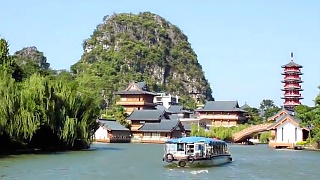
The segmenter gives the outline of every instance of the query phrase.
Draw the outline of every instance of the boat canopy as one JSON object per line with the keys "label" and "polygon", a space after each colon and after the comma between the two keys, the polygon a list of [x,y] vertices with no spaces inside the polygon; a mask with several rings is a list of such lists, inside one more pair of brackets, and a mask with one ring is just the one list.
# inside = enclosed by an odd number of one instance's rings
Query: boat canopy
{"label": "boat canopy", "polygon": [[212,138],[200,137],[182,137],[184,138],[179,138],[167,140],[166,143],[170,143],[168,144],[175,143],[197,143],[202,142],[212,145],[224,145],[228,144],[224,141]]}

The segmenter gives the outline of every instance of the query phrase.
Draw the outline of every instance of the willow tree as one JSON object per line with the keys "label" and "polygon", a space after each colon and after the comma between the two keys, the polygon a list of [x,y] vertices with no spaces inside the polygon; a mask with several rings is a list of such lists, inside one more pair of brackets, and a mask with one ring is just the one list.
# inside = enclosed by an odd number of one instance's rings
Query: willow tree
{"label": "willow tree", "polygon": [[15,61],[8,56],[8,46],[5,41],[1,40],[0,43],[0,118],[0,138],[4,136],[9,138],[12,141],[16,141],[29,147],[33,148],[35,147],[55,149],[63,149],[84,148],[90,144],[90,138],[96,126],[96,118],[99,112],[99,105],[91,93],[80,93],[85,88],[81,86],[75,81],[68,81],[62,78],[56,78],[48,76],[44,77],[37,73],[33,74],[29,77],[25,78],[22,82],[18,81],[14,78],[12,68]]}
{"label": "willow tree", "polygon": [[96,124],[96,118],[99,112],[99,105],[95,102],[95,98],[91,97],[90,94],[83,94],[78,91],[79,86],[75,83],[68,82],[64,82],[60,80],[54,81],[48,81],[48,88],[54,91],[50,93],[51,101],[48,107],[48,115],[47,119],[50,124],[50,126],[56,128],[54,129],[62,140],[69,146],[73,146],[76,140],[78,140],[83,143],[86,144],[90,143],[90,137],[94,128]]}
{"label": "willow tree", "polygon": [[4,69],[1,66],[0,75],[0,134],[2,134],[6,131],[10,133],[11,130],[7,128],[7,122],[8,124],[14,115],[17,105],[17,101],[16,95],[18,90],[13,79],[11,78],[9,73]]}

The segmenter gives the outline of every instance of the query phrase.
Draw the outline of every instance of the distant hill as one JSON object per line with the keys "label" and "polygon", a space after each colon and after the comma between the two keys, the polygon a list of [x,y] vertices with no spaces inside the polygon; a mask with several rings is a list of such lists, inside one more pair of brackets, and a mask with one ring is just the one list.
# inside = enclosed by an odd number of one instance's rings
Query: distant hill
{"label": "distant hill", "polygon": [[103,23],[98,25],[91,36],[83,42],[83,46],[84,52],[80,60],[71,67],[72,72],[80,76],[84,74],[88,74],[101,78],[102,82],[101,86],[109,92],[124,89],[127,84],[132,81],[146,81],[152,91],[165,91],[174,94],[180,94],[184,99],[188,99],[198,93],[201,100],[212,100],[212,90],[197,59],[197,56],[191,47],[187,37],[179,28],[158,15],[148,12],[144,12],[137,14],[131,14],[125,13],[115,14],[103,17]]}

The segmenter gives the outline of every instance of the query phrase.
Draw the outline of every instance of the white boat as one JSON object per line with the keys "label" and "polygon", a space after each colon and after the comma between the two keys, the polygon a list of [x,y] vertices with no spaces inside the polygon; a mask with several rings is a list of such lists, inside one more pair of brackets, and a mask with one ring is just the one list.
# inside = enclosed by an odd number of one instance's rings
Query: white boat
{"label": "white boat", "polygon": [[163,161],[165,161],[171,165],[176,165],[179,167],[215,166],[216,166],[232,162],[232,159],[227,143],[224,141],[211,138],[199,137],[182,137],[184,138],[171,139],[166,141],[164,149],[164,154]]}

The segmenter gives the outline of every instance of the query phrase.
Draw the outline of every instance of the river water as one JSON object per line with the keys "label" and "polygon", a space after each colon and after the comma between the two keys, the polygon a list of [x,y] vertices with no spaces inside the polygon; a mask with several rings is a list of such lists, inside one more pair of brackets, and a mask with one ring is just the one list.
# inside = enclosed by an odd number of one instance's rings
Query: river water
{"label": "river water", "polygon": [[229,145],[234,161],[235,162],[218,167],[189,169],[187,168],[176,168],[172,169],[164,167],[165,163],[162,161],[163,145],[149,144],[93,144],[91,150],[72,152],[68,152],[40,155],[21,155],[6,157],[0,159],[0,179],[19,179],[28,180],[43,179],[48,180],[67,179],[74,180],[79,179],[104,180],[108,179],[113,180],[123,180],[127,179],[138,180],[186,179],[195,180],[216,179],[218,180],[229,179],[250,180],[248,179],[268,180],[266,179],[274,180],[278,179],[285,180],[296,180],[294,179],[314,180],[319,179],[320,175],[319,167],[320,163],[320,152],[269,149],[266,145],[247,146],[237,145]]}

